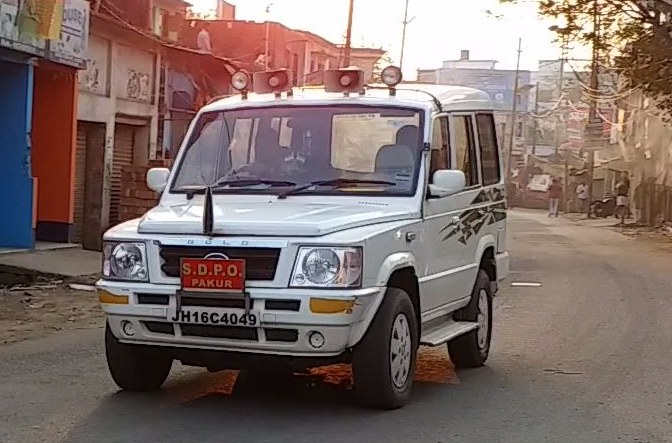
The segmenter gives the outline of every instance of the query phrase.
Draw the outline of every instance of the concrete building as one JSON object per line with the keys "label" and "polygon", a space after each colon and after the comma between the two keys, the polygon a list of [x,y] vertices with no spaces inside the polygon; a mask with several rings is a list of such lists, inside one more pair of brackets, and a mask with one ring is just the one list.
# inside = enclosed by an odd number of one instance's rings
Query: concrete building
{"label": "concrete building", "polygon": [[178,44],[189,4],[181,0],[100,0],[98,11],[93,11],[89,47],[88,65],[79,78],[79,94],[77,116],[76,191],[74,201],[74,242],[81,243],[87,249],[101,249],[101,233],[111,226],[139,215],[136,203],[145,209],[154,201],[140,177],[149,166],[163,160],[176,150],[193,115],[209,98],[229,92],[230,76],[237,68],[225,59],[186,48]]}
{"label": "concrete building", "polygon": [[515,148],[522,153],[525,143],[525,127],[527,123],[534,86],[531,82],[531,72],[526,70],[519,70],[518,91],[514,93],[515,71],[496,69],[497,61],[493,60],[475,60],[470,58],[469,50],[462,50],[459,59],[444,61],[440,68],[418,70],[418,81],[439,84],[472,87],[488,93],[496,109],[495,117],[501,146],[505,146],[511,134],[511,116],[514,100],[517,100],[517,118],[514,136]]}
{"label": "concrete building", "polygon": [[[342,64],[343,48],[311,32],[291,29],[280,23],[272,22],[258,22],[231,20],[215,20],[211,21],[191,20],[185,30],[183,44],[196,47],[196,35],[207,22],[214,53],[231,59],[241,66],[251,72],[262,70],[268,66],[269,69],[286,68],[292,71],[294,84],[298,86],[321,83],[323,70],[337,68]],[[372,76],[374,66],[384,53],[383,49],[371,48],[353,48],[350,65],[354,65],[364,70],[369,80]],[[268,54],[268,60],[264,59]]]}
{"label": "concrete building", "polygon": [[0,102],[0,150],[3,160],[0,164],[0,186],[3,190],[0,200],[0,212],[8,215],[0,232],[0,247],[33,248],[36,241],[59,242],[71,242],[72,232],[75,186],[73,161],[75,156],[76,108],[77,95],[76,86],[77,71],[86,65],[89,19],[89,3],[85,0],[64,0],[63,15],[54,2],[43,2],[42,7],[35,12],[39,17],[25,14],[26,3],[7,1],[0,2],[0,14],[2,18],[0,33],[0,92],[3,98]]}
{"label": "concrete building", "polygon": [[94,13],[92,17],[88,68],[80,75],[79,84],[76,178],[80,192],[76,195],[75,210],[75,242],[81,242],[87,247],[99,246],[101,234],[107,227],[121,221],[118,210],[121,200],[122,170],[125,165],[144,164],[156,157],[159,122],[159,110],[158,106],[161,46],[158,42],[140,35],[117,20],[102,13]]}

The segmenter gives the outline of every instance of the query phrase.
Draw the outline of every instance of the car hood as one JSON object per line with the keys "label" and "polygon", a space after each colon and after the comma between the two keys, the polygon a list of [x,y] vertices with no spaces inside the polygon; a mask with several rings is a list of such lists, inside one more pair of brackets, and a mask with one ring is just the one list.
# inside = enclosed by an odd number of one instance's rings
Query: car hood
{"label": "car hood", "polygon": [[[214,233],[221,235],[286,236],[309,237],[316,237],[339,231],[378,223],[398,221],[413,218],[412,208],[382,203],[360,202],[329,204],[300,202],[288,200],[222,202],[215,198],[213,204]],[[183,203],[168,203],[160,205],[149,211],[139,222],[138,232],[148,234],[203,234],[203,200]]]}

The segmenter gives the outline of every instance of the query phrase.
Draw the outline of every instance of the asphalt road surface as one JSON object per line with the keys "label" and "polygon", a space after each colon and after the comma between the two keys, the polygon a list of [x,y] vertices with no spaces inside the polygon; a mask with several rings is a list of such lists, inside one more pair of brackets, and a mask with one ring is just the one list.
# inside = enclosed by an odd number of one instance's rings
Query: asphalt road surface
{"label": "asphalt road surface", "polygon": [[347,384],[347,368],[330,368],[312,378],[296,376],[287,379],[253,380],[228,372],[214,374],[176,366],[164,390],[155,394],[118,393],[107,373],[102,350],[102,328],[62,332],[45,339],[33,340],[0,347],[0,443],[214,442],[284,442],[291,443],[368,442],[490,442],[533,443],[672,442],[672,289],[672,247],[629,238],[605,228],[578,226],[566,220],[549,219],[540,213],[512,212],[510,219],[510,248],[513,254],[511,282],[539,282],[540,287],[504,287],[496,300],[495,340],[487,367],[454,373],[443,349],[423,352],[412,402],[402,410],[383,412],[359,409]]}

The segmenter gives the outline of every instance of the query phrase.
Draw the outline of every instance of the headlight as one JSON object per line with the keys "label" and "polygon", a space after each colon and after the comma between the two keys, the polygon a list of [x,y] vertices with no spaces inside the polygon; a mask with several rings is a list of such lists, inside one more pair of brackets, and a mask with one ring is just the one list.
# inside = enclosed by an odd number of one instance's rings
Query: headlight
{"label": "headlight", "polygon": [[103,252],[103,265],[102,274],[104,278],[113,280],[136,281],[148,281],[148,273],[146,255],[146,248],[144,243],[128,242],[119,243],[117,242],[104,243]]}
{"label": "headlight", "polygon": [[290,285],[294,287],[319,287],[344,288],[357,287],[361,285],[362,267],[362,249],[350,247],[339,248],[327,247],[300,247]]}

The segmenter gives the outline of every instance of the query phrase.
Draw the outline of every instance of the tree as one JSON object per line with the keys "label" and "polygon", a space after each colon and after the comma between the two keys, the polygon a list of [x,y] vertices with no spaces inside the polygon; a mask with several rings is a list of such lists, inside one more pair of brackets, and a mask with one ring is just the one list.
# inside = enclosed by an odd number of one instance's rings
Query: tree
{"label": "tree", "polygon": [[[659,110],[668,118],[672,116],[672,0],[540,0],[538,3],[540,15],[555,20],[556,24],[551,27],[561,42],[585,44],[592,44],[595,37],[592,24],[594,12],[597,12],[598,24],[598,43],[597,48],[601,63],[611,64],[619,71],[628,89],[635,88],[641,89],[644,94],[656,100]],[[517,3],[525,0],[500,0],[501,3]]]}
{"label": "tree", "polygon": [[382,55],[380,59],[376,62],[373,68],[372,74],[371,83],[381,83],[381,78],[382,70],[394,63],[391,58],[387,52]]}

